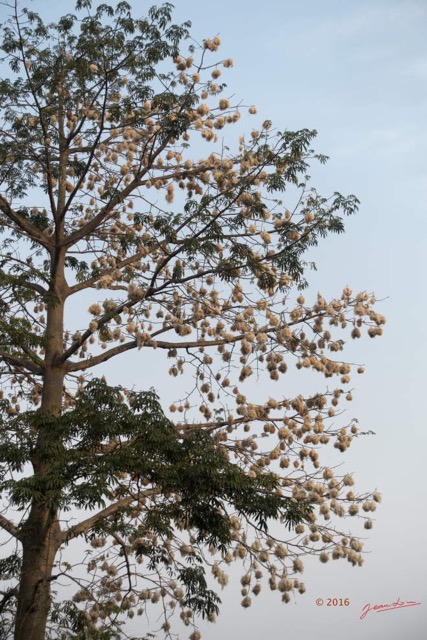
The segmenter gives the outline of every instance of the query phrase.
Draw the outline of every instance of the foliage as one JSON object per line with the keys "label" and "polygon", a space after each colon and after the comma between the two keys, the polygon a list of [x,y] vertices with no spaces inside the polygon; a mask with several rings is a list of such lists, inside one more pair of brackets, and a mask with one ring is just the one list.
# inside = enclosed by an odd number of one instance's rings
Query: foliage
{"label": "foliage", "polygon": [[[320,294],[310,306],[301,292],[307,285],[306,252],[330,233],[344,232],[343,217],[358,210],[355,196],[322,196],[309,184],[308,163],[327,159],[310,149],[316,131],[276,131],[268,119],[240,139],[235,152],[223,145],[222,130],[240,120],[242,107],[233,106],[220,79],[231,59],[208,61],[221,45],[218,36],[189,46],[189,23],[173,25],[171,4],[150,9],[146,18],[135,19],[127,2],[92,8],[90,0],[77,0],[76,11],[47,26],[35,12],[12,5],[10,19],[3,27],[3,76],[0,82],[0,377],[0,489],[7,502],[0,523],[17,548],[0,562],[0,573],[6,585],[0,604],[4,633],[22,638],[123,638],[132,624],[129,620],[163,602],[163,633],[170,634],[172,616],[179,610],[182,624],[194,626],[194,615],[214,620],[220,604],[210,574],[224,587],[228,579],[224,567],[235,560],[243,562],[242,605],[247,608],[265,580],[288,603],[293,592],[306,590],[297,575],[303,571],[302,555],[310,554],[362,564],[362,542],[329,524],[330,518],[362,515],[368,530],[379,494],[354,494],[352,477],[321,464],[319,451],[329,443],[343,453],[359,433],[357,422],[343,423],[336,406],[353,398],[349,387],[352,366],[342,361],[343,331],[357,339],[365,328],[370,338],[381,334],[385,320],[374,308],[375,296],[346,288],[330,302]],[[156,392],[109,385],[95,373],[133,349],[140,352],[142,378],[146,380],[154,363],[166,366],[173,380],[186,379],[184,396],[163,410]],[[286,397],[279,382],[293,360],[296,366],[340,381],[335,389]],[[84,576],[68,548],[76,538],[87,541]],[[64,599],[54,584],[79,585],[72,599]],[[269,381],[272,396],[262,399],[256,381]]]}

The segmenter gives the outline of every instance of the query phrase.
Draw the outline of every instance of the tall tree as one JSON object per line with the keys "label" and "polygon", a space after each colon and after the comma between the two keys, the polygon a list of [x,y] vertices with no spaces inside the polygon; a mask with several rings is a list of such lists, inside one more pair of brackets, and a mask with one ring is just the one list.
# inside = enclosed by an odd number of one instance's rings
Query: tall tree
{"label": "tall tree", "polygon": [[[352,400],[348,388],[352,367],[341,360],[344,328],[356,339],[365,327],[371,337],[381,334],[384,318],[373,308],[375,297],[346,289],[330,302],[320,296],[309,306],[301,292],[306,283],[305,251],[329,233],[343,232],[343,217],[357,211],[357,198],[336,193],[325,199],[310,184],[306,174],[310,160],[326,161],[310,149],[315,131],[279,132],[267,121],[240,140],[234,152],[224,145],[222,129],[238,121],[242,110],[230,103],[220,75],[233,61],[215,56],[220,44],[218,37],[188,46],[189,24],[173,25],[170,4],[150,9],[146,18],[134,19],[127,1],[92,9],[90,0],[77,0],[76,11],[47,26],[37,14],[14,3],[3,29],[3,76],[0,83],[0,374],[1,378],[0,487],[6,503],[0,517],[0,526],[9,537],[10,554],[0,561],[0,574],[5,583],[0,604],[3,638],[124,638],[128,619],[163,601],[163,632],[169,633],[171,616],[178,609],[183,623],[192,626],[197,613],[214,620],[220,600],[207,579],[208,568],[222,587],[228,580],[223,566],[242,559],[242,605],[247,608],[265,580],[289,602],[292,590],[306,590],[299,578],[304,553],[347,560],[360,566],[362,543],[330,525],[331,516],[363,516],[367,529],[379,495],[353,493],[353,479],[321,464],[319,451],[329,443],[344,452],[359,433],[357,425],[333,416],[341,399]],[[112,358],[124,364],[129,350],[138,350],[143,372],[164,364],[166,352],[172,378],[193,370],[185,397],[170,406],[167,418],[154,391],[111,386],[99,375]],[[287,397],[280,382],[290,363],[340,380],[337,389]],[[68,547],[77,537],[89,543],[84,577]],[[56,582],[77,585],[73,599],[56,598]],[[271,397],[261,399],[252,380],[270,379]],[[253,395],[251,400],[243,394],[243,383]]]}

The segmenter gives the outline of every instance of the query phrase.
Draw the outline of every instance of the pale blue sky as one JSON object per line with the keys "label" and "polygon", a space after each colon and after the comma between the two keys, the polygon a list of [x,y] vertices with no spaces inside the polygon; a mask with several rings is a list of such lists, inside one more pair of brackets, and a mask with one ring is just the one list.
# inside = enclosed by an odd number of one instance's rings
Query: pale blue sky
{"label": "pale blue sky", "polygon": [[[319,269],[312,279],[313,291],[332,295],[347,284],[357,290],[366,288],[385,298],[380,309],[389,319],[380,341],[363,341],[351,347],[351,357],[366,364],[367,373],[355,383],[355,400],[348,414],[358,416],[362,425],[377,432],[375,437],[360,439],[346,457],[345,467],[355,471],[360,486],[380,488],[384,496],[375,527],[365,546],[369,551],[362,569],[353,569],[346,563],[306,563],[305,580],[309,590],[294,603],[283,607],[273,593],[263,593],[249,611],[238,610],[239,585],[223,593],[226,605],[218,623],[205,634],[208,639],[241,637],[256,640],[262,636],[277,640],[288,636],[308,640],[314,636],[331,639],[361,640],[367,637],[424,639],[427,620],[426,560],[423,545],[427,538],[425,461],[427,423],[423,406],[427,350],[425,344],[427,241],[427,184],[425,150],[427,146],[427,2],[414,0],[309,0],[302,2],[291,0],[252,2],[219,0],[209,5],[191,0],[177,3],[177,16],[193,20],[193,32],[200,37],[220,34],[224,52],[236,61],[228,82],[231,93],[258,106],[260,118],[270,117],[278,128],[317,128],[316,148],[332,158],[326,166],[312,172],[315,184],[324,192],[336,190],[357,195],[363,203],[357,217],[348,221],[346,235],[328,239],[314,253]],[[424,602],[420,607],[371,614],[359,621],[360,611],[365,604],[387,603],[398,598]],[[339,609],[315,607],[316,597],[350,597],[351,607]]]}
{"label": "pale blue sky", "polygon": [[[376,431],[376,437],[360,438],[342,460],[349,471],[354,471],[360,489],[378,488],[384,494],[376,524],[364,548],[370,551],[362,568],[352,568],[347,562],[307,562],[304,578],[308,591],[290,605],[281,605],[277,594],[264,590],[249,611],[241,609],[238,579],[223,592],[224,608],[216,625],[202,629],[206,640],[235,638],[281,640],[287,637],[312,640],[314,634],[319,638],[355,640],[377,637],[393,640],[424,638],[427,624],[426,544],[427,538],[425,459],[427,448],[427,420],[424,406],[427,356],[425,326],[427,314],[427,241],[426,123],[427,119],[427,1],[423,0],[219,0],[212,2],[176,0],[176,21],[191,19],[193,36],[199,40],[220,34],[224,57],[233,57],[235,66],[227,75],[229,94],[258,107],[260,122],[269,117],[279,129],[316,128],[319,133],[315,148],[332,157],[326,166],[312,170],[313,182],[325,194],[336,190],[357,195],[362,203],[359,215],[348,221],[346,235],[328,239],[311,255],[319,264],[310,291],[333,295],[349,284],[355,290],[366,289],[385,299],[378,310],[389,318],[382,338],[376,341],[364,340],[350,346],[347,357],[366,364],[367,373],[356,381],[350,417],[357,416],[363,427]],[[163,371],[145,376],[135,353],[125,362],[116,365],[117,382],[134,383],[142,388],[156,384],[162,393]],[[398,599],[422,601],[421,606],[394,611],[369,614],[365,620],[358,620],[363,605],[385,603]],[[316,607],[315,598],[351,598],[348,608]],[[34,0],[32,6],[46,16],[53,13],[52,1]],[[153,3],[133,0],[134,9],[142,14]],[[74,2],[62,0],[60,13],[72,10]]]}

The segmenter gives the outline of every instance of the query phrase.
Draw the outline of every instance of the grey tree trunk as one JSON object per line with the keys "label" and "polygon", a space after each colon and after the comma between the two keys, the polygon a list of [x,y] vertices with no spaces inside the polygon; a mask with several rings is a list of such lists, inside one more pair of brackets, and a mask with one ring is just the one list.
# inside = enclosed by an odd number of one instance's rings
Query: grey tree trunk
{"label": "grey tree trunk", "polygon": [[55,516],[52,517],[42,505],[36,505],[32,508],[23,533],[22,543],[23,547],[23,561],[20,582],[14,640],[45,640],[47,620],[50,608],[50,592],[52,572],[55,556],[60,544],[60,531],[58,522]]}
{"label": "grey tree trunk", "polygon": [[[22,528],[20,538],[22,546],[23,558],[17,602],[17,614],[15,624],[14,640],[45,640],[47,622],[51,604],[50,595],[53,569],[56,554],[61,544],[61,532],[57,512],[47,505],[48,491],[43,500],[33,501],[28,518]],[[52,298],[48,305],[46,331],[47,344],[45,353],[41,410],[51,415],[61,415],[65,369],[60,360],[63,353],[63,328],[65,280],[64,275],[64,253],[60,250],[52,255],[51,286]],[[34,474],[41,478],[49,472],[50,463],[48,457],[43,454],[52,435],[45,430],[41,430],[38,435],[37,442],[32,462]]]}

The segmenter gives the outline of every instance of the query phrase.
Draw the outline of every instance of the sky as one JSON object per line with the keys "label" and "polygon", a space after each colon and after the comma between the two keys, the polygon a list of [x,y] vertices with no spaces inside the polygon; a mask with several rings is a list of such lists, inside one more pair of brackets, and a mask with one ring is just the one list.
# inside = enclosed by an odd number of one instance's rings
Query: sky
{"label": "sky", "polygon": [[[238,576],[222,594],[223,610],[216,624],[200,626],[206,640],[235,638],[281,640],[286,637],[311,640],[313,634],[333,640],[361,640],[367,637],[424,639],[427,617],[426,553],[427,531],[425,466],[427,446],[426,385],[427,251],[426,117],[427,113],[427,2],[423,0],[321,0],[216,0],[212,3],[189,0],[175,0],[175,21],[192,20],[192,34],[198,41],[219,34],[224,57],[233,57],[234,66],[227,75],[228,94],[247,104],[257,104],[260,122],[269,117],[279,130],[309,128],[318,130],[315,149],[331,157],[325,166],[312,168],[313,182],[321,193],[355,193],[361,201],[360,213],[346,222],[346,234],[326,239],[311,255],[319,270],[311,275],[307,298],[321,290],[325,297],[337,294],[348,284],[355,290],[375,291],[380,301],[377,310],[388,318],[383,337],[376,340],[363,339],[346,351],[348,357],[366,365],[366,374],[356,380],[350,418],[356,416],[365,430],[373,430],[376,435],[358,439],[343,459],[346,470],[354,473],[359,487],[379,490],[383,496],[374,527],[365,544],[366,555],[363,567],[352,568],[347,562],[332,562],[322,566],[318,560],[307,561],[304,578],[308,591],[284,606],[276,594],[264,590],[248,610],[241,609]],[[117,362],[114,382],[133,383],[142,388],[155,384],[162,394],[163,372],[146,374],[137,362],[138,354],[133,355],[124,363]],[[361,620],[363,606],[391,603],[398,599],[422,604],[391,611],[371,612]],[[56,8],[47,0],[33,0],[32,8],[54,19]],[[349,599],[349,606],[326,606],[328,598]],[[150,3],[134,0],[135,13],[143,14]],[[71,11],[74,3],[63,0],[60,12]],[[319,597],[325,601],[323,607],[315,604]]]}
{"label": "sky", "polygon": [[[191,18],[196,38],[220,36],[224,55],[232,57],[235,65],[226,80],[231,93],[247,104],[256,103],[261,120],[268,116],[279,129],[315,128],[318,132],[316,149],[331,157],[326,166],[312,168],[313,182],[322,193],[355,193],[361,201],[360,213],[346,223],[346,234],[327,239],[312,254],[319,270],[310,277],[310,291],[333,295],[348,284],[355,290],[375,291],[380,300],[379,311],[388,317],[383,337],[375,341],[363,340],[353,346],[355,360],[366,364],[366,374],[356,381],[351,412],[365,429],[372,429],[377,435],[359,439],[346,455],[344,466],[355,473],[358,484],[371,488],[377,487],[384,494],[370,538],[365,541],[366,557],[362,569],[338,562],[321,565],[317,559],[306,563],[304,578],[308,591],[286,606],[272,592],[263,592],[249,610],[239,609],[240,593],[237,581],[223,592],[224,607],[217,623],[202,632],[208,640],[235,638],[281,640],[286,637],[310,640],[315,635],[332,639],[362,640],[367,637],[424,639],[427,617],[426,557],[423,549],[427,539],[425,460],[427,428],[424,406],[426,347],[425,343],[427,242],[426,116],[427,112],[427,2],[414,0],[279,0],[248,1],[220,0],[210,4],[188,0],[176,3],[177,18]],[[398,599],[423,603],[418,606],[370,613],[362,621],[359,617],[365,604],[390,604]],[[327,598],[350,598],[349,607],[326,607]],[[324,598],[326,605],[316,606],[316,598]]]}

